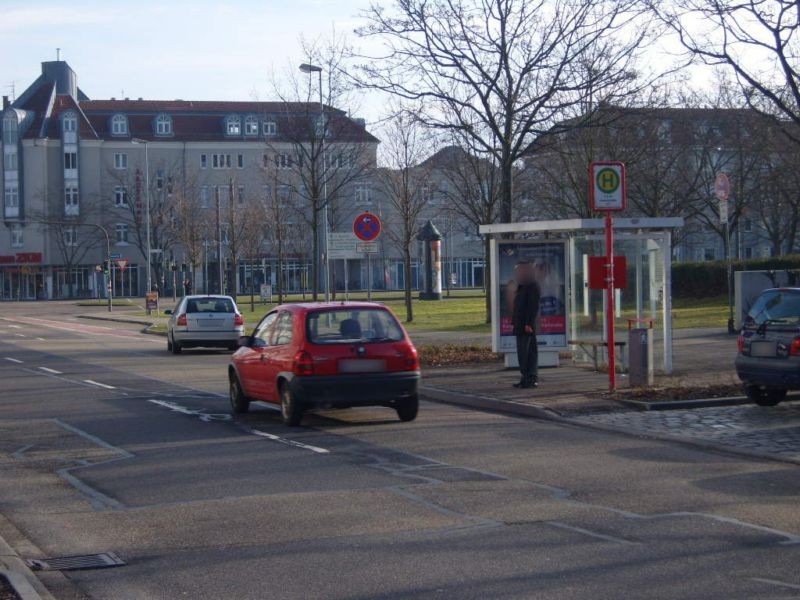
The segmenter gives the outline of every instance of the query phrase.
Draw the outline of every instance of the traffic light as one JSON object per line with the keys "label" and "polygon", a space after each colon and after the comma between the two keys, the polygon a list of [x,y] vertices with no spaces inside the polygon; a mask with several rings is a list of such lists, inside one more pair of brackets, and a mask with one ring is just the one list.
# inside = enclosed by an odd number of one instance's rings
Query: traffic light
{"label": "traffic light", "polygon": [[176,263],[172,263],[171,268],[172,271],[177,271],[177,265]]}
{"label": "traffic light", "polygon": [[105,275],[109,275],[110,271],[110,260],[105,260],[103,263],[103,271]]}

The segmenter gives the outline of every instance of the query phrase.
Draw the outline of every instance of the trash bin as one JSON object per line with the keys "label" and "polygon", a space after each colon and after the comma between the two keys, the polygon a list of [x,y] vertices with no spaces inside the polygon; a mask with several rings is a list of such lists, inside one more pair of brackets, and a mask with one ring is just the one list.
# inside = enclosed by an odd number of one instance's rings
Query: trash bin
{"label": "trash bin", "polygon": [[[653,359],[653,319],[628,319],[629,372],[628,373],[629,385],[633,387],[649,386],[654,384]],[[646,324],[646,327],[634,327],[634,325]]]}

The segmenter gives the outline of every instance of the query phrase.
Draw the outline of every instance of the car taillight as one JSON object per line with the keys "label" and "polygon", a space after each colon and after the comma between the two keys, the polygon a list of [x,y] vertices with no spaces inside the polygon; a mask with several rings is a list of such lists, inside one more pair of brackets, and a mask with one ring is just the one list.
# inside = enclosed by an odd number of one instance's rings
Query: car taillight
{"label": "car taillight", "polygon": [[235,314],[234,322],[235,326],[243,326],[244,324],[244,320],[242,315],[240,314]]}
{"label": "car taillight", "polygon": [[179,326],[187,326],[187,315],[185,314],[180,314],[177,319],[176,324]]}
{"label": "car taillight", "polygon": [[313,361],[311,355],[305,351],[300,351],[294,356],[293,367],[293,373],[298,376],[309,375],[313,375],[314,369]]}
{"label": "car taillight", "polygon": [[737,339],[737,345],[738,351],[741,355],[744,351],[744,338],[742,334],[739,334],[739,335]]}
{"label": "car taillight", "polygon": [[419,370],[420,366],[419,363],[419,359],[417,350],[412,345],[405,351],[405,366],[406,370]]}
{"label": "car taillight", "polygon": [[800,337],[795,337],[792,342],[789,351],[790,356],[800,356]]}

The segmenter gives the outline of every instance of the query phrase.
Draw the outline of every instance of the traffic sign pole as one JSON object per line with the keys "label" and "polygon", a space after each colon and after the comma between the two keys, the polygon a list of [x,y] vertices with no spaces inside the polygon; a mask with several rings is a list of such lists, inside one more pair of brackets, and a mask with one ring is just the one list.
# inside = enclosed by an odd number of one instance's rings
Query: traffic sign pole
{"label": "traffic sign pole", "polygon": [[609,388],[612,393],[616,388],[615,332],[614,273],[614,256],[613,245],[614,241],[613,228],[613,219],[610,211],[606,213],[605,222],[606,266],[607,271],[606,284],[607,308],[607,331],[609,382]]}

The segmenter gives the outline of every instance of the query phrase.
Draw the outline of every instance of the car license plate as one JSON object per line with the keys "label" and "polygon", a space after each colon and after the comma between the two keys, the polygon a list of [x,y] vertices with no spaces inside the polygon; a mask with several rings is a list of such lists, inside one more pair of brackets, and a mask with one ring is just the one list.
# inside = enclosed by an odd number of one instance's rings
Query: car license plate
{"label": "car license plate", "polygon": [[224,320],[220,319],[216,320],[210,319],[201,319],[197,321],[200,328],[209,329],[215,329],[220,328],[224,325]]}
{"label": "car license plate", "polygon": [[754,357],[775,357],[777,354],[777,344],[773,341],[753,341],[750,346],[750,354]]}
{"label": "car license plate", "polygon": [[386,361],[379,359],[341,359],[338,364],[340,373],[365,373],[386,372]]}

